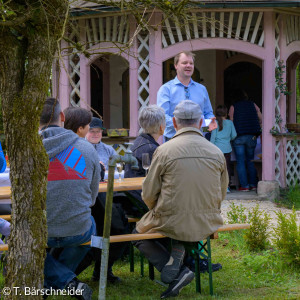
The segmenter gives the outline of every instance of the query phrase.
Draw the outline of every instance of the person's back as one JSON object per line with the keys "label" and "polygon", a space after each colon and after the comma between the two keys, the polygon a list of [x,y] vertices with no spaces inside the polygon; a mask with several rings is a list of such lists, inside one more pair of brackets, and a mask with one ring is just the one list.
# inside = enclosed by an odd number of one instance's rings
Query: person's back
{"label": "person's back", "polygon": [[255,103],[248,100],[248,95],[242,90],[238,89],[233,91],[231,96],[234,103],[231,107],[229,112],[230,118],[234,123],[235,128],[237,132],[237,138],[234,140],[233,145],[237,162],[237,171],[240,183],[239,191],[243,191],[256,190],[257,186],[257,173],[253,162],[255,149],[257,142],[257,138],[261,133],[261,112]]}
{"label": "person's back", "polygon": [[[149,206],[144,196],[155,193],[157,180],[160,180],[161,171],[163,170],[163,178],[160,189],[160,193],[155,204],[155,214],[170,218],[169,222],[164,221],[151,228],[151,232],[159,232],[165,234],[169,237],[183,241],[198,241],[205,238],[223,224],[220,214],[220,205],[225,196],[223,192],[224,188],[222,185],[227,184],[224,175],[224,183],[220,175],[224,172],[225,162],[224,157],[221,151],[215,146],[205,139],[197,129],[189,128],[179,130],[174,138],[159,147],[155,152],[152,163],[155,167],[146,179],[147,183],[143,185],[143,198]],[[137,228],[138,232],[144,232],[147,227],[147,219],[144,218],[144,224],[138,223]],[[210,222],[207,222],[207,215],[208,213]]]}
{"label": "person's back", "polygon": [[193,280],[194,276],[188,265],[184,261],[186,251],[183,242],[199,242],[214,232],[224,223],[220,214],[221,202],[225,197],[228,181],[225,159],[222,153],[219,149],[204,138],[200,130],[203,120],[201,119],[202,111],[199,105],[190,100],[186,100],[179,103],[174,110],[174,116],[172,120],[176,133],[173,138],[156,149],[148,174],[143,182],[142,197],[149,210],[137,224],[134,233],[148,233],[157,232],[173,239],[172,249],[170,253],[159,241],[141,240],[133,243],[154,266],[161,274],[161,280],[169,285],[168,289],[161,294],[161,298],[165,298],[177,296],[183,287],[187,285]]}
{"label": "person's back", "polygon": [[238,136],[245,135],[259,135],[261,131],[260,124],[258,116],[257,111],[253,102],[248,100],[240,100],[233,105],[234,109],[233,122],[236,129],[237,133]]}
{"label": "person's back", "polygon": [[75,269],[90,249],[90,247],[81,245],[90,241],[92,235],[96,235],[96,226],[90,208],[95,202],[99,187],[100,171],[97,153],[89,143],[83,139],[78,137],[73,131],[62,128],[61,126],[65,119],[58,100],[54,98],[47,98],[44,105],[40,118],[40,125],[39,132],[43,140],[43,143],[49,157],[48,181],[47,190],[46,208],[47,212],[48,237],[47,244],[49,248],[61,248],[58,254],[56,251],[46,253],[44,272],[44,286],[48,291],[53,288],[58,289],[72,289],[77,295],[81,295],[79,299],[86,300],[90,300],[92,295],[92,291],[90,287],[76,278]]}
{"label": "person's back", "polygon": [[[97,196],[98,189],[94,188],[99,186],[99,162],[95,151],[90,143],[80,138],[73,132],[60,127],[52,127],[45,129],[42,133],[43,139],[43,143],[49,157],[50,162],[49,166],[47,192],[47,214],[48,236],[53,237],[71,236],[81,234],[91,227],[91,211],[90,207],[94,204]],[[97,171],[97,176],[94,175]]]}
{"label": "person's back", "polygon": [[236,136],[236,131],[232,121],[228,120],[223,120],[223,127],[221,131],[220,132],[219,127],[213,131],[212,132],[211,138],[210,142],[217,146],[223,153],[229,153],[232,151],[231,142]]}

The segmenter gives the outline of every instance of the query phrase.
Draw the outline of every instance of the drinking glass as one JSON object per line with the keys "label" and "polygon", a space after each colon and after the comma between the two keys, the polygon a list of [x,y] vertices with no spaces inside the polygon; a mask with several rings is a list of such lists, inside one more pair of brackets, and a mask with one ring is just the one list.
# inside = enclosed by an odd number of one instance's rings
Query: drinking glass
{"label": "drinking glass", "polygon": [[150,166],[150,160],[149,153],[143,153],[142,156],[142,166],[144,170],[145,168],[145,175],[147,175],[148,170]]}
{"label": "drinking glass", "polygon": [[123,168],[124,164],[121,162],[117,163],[116,164],[119,175],[119,177],[118,181],[121,182],[122,180],[121,175]]}

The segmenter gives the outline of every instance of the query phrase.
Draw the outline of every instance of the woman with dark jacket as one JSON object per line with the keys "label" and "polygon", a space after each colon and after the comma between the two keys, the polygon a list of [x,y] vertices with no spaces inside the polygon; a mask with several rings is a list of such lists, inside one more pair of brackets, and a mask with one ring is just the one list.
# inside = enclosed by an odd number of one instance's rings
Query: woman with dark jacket
{"label": "woman with dark jacket", "polygon": [[[151,162],[153,154],[159,145],[157,141],[164,132],[166,125],[165,118],[165,114],[164,109],[155,105],[149,105],[140,111],[138,120],[140,125],[142,129],[142,133],[137,137],[133,144],[131,148],[133,155],[138,159],[139,170],[132,170],[131,165],[127,164],[125,166],[125,178],[138,177],[143,177],[146,175],[144,170],[142,166],[142,153],[148,153]],[[141,198],[141,190],[136,190],[129,193],[133,198],[132,201],[138,200],[135,203],[143,209],[147,209]]]}

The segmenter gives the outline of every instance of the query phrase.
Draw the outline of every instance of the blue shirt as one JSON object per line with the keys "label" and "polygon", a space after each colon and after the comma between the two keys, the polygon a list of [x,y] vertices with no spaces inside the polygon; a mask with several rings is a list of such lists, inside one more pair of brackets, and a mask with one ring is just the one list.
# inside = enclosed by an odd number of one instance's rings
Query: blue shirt
{"label": "blue shirt", "polygon": [[164,134],[164,136],[168,138],[172,138],[176,132],[172,120],[174,110],[178,103],[184,100],[191,100],[196,103],[200,105],[202,111],[205,119],[208,119],[214,117],[213,110],[210,101],[208,93],[204,86],[196,82],[191,79],[189,84],[187,87],[182,84],[176,76],[173,80],[171,80],[160,87],[157,94],[157,105],[161,107],[165,110],[166,122],[166,128]]}
{"label": "blue shirt", "polygon": [[210,142],[214,144],[224,153],[228,153],[232,152],[232,149],[230,141],[236,138],[237,135],[233,122],[229,120],[223,120],[223,128],[220,132],[219,129],[219,125],[218,128],[212,131],[211,136]]}
{"label": "blue shirt", "polygon": [[4,154],[2,149],[1,142],[0,143],[0,173],[3,173],[5,171],[6,167],[6,162]]}

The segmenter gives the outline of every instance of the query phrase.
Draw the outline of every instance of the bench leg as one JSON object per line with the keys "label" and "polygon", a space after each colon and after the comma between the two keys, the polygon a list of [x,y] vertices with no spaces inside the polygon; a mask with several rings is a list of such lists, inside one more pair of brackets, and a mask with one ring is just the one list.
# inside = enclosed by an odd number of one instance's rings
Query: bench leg
{"label": "bench leg", "polygon": [[200,274],[199,261],[199,257],[198,253],[195,253],[195,273],[196,287],[196,291],[197,293],[201,293],[201,281]]}
{"label": "bench leg", "polygon": [[153,280],[155,279],[154,272],[154,266],[149,262],[148,261],[149,265],[149,277],[152,281]]}
{"label": "bench leg", "polygon": [[129,253],[130,267],[130,272],[134,272],[134,245],[133,247],[132,243],[130,243]]}
{"label": "bench leg", "polygon": [[210,295],[213,295],[213,284],[212,273],[211,256],[211,250],[210,237],[207,238],[207,242],[208,262],[209,278]]}
{"label": "bench leg", "polygon": [[144,258],[142,254],[140,254],[140,261],[141,273],[141,277],[144,277]]}

